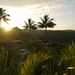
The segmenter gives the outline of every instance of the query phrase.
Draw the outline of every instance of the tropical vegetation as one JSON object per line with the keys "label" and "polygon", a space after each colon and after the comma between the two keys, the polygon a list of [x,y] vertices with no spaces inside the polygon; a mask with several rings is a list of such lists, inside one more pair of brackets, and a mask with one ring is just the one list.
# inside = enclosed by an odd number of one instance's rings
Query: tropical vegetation
{"label": "tropical vegetation", "polygon": [[[51,32],[48,31],[50,35],[51,34],[51,36],[49,37],[48,35],[46,39],[49,41],[45,41],[44,37],[45,38],[45,36],[42,35],[43,34],[43,30],[41,31],[40,30],[36,30],[35,33],[33,33],[34,31],[32,31],[31,35],[29,34],[31,32],[31,30],[37,29],[38,25],[37,24],[35,24],[35,22],[32,19],[29,18],[28,20],[28,22],[25,21],[25,28],[26,30],[24,31],[22,29],[19,29],[18,27],[13,28],[10,32],[4,32],[4,33],[2,33],[2,36],[0,36],[0,75],[75,75],[75,44],[74,41],[72,41],[72,40],[74,40],[74,38],[72,38],[74,33],[73,32],[71,32],[72,33],[71,40],[69,41],[69,39],[68,38],[66,40],[62,39],[64,37],[60,36],[60,37],[59,36],[57,36],[57,34],[54,33],[55,35],[53,35],[52,31]],[[40,28],[45,28],[45,32],[49,26],[50,28],[54,27],[56,24],[53,22],[53,18],[52,18],[50,20],[49,15],[44,15],[44,17],[43,18],[40,18],[42,22],[38,22]],[[2,21],[8,22],[9,18],[7,16],[9,16],[10,15],[5,13],[6,10],[2,8],[0,8],[0,23]],[[61,38],[61,40],[59,42],[57,37]],[[63,35],[58,31],[58,35],[60,34]],[[29,33],[27,32],[27,29],[29,30]],[[53,35],[53,37],[52,38],[50,38]],[[67,33],[64,31],[64,33]],[[53,37],[54,37],[54,40],[53,40]],[[68,40],[68,42],[65,41]],[[67,36],[66,34],[64,35]],[[56,35],[57,37],[54,36]],[[33,33],[33,34],[32,33]],[[38,34],[39,33],[39,34]],[[38,35],[37,35],[38,34]],[[62,38],[61,37],[62,37]],[[47,38],[48,38],[48,39]],[[49,38],[50,38],[50,39]],[[56,40],[55,40],[56,39]],[[63,40],[64,40],[64,41]],[[63,41],[63,42],[62,42]],[[71,41],[71,42],[70,42]]]}
{"label": "tropical vegetation", "polygon": [[45,28],[46,31],[48,26],[50,28],[54,28],[54,27],[56,24],[52,21],[55,19],[51,18],[50,20],[49,15],[44,15],[43,18],[40,18],[42,22],[38,22],[39,26],[39,28]]}
{"label": "tropical vegetation", "polygon": [[15,53],[14,51],[14,53],[11,57],[10,53],[11,51],[4,48],[1,48],[0,53],[0,74],[3,75],[39,75],[37,74],[42,75],[42,74],[45,75],[61,75],[66,74],[66,75],[70,72],[68,70],[72,71],[71,74],[72,75],[74,75],[75,73],[75,68],[74,70],[75,66],[75,62],[74,64],[75,60],[74,62],[75,56],[75,44],[73,43],[66,46],[61,50],[60,51],[58,54],[56,52],[52,51],[52,50],[43,44],[39,42],[38,44],[38,48],[40,44],[41,45],[43,46],[44,45],[44,48],[42,50],[38,50],[37,52],[36,47],[36,45],[34,49],[30,48],[33,50],[28,50],[25,54],[23,60],[20,61],[18,65],[17,62],[19,61],[18,59],[18,55],[20,58],[20,54],[19,53],[21,52],[17,52]]}
{"label": "tropical vegetation", "polygon": [[30,29],[30,31],[34,29],[38,29],[37,28],[35,23],[36,22],[31,19],[28,19],[28,22],[29,23],[25,22],[25,27],[24,25],[25,29]]}
{"label": "tropical vegetation", "polygon": [[0,29],[1,27],[1,22],[3,21],[7,23],[9,22],[7,21],[11,20],[7,17],[11,16],[5,12],[6,10],[2,8],[0,8]]}

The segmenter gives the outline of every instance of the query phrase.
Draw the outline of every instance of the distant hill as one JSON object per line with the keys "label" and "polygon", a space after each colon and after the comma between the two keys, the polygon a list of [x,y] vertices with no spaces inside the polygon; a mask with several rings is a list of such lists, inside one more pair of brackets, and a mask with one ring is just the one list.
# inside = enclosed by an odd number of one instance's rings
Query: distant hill
{"label": "distant hill", "polygon": [[47,41],[53,43],[68,43],[74,41],[75,43],[75,31],[71,30],[67,30],[61,31],[57,30],[55,31],[47,30],[46,34],[44,30],[30,30],[32,31],[27,30],[23,31],[23,30],[16,29],[16,30],[8,32],[9,33],[4,33],[1,35],[0,36],[0,42],[9,41],[9,42],[13,40],[25,40],[25,41],[30,39],[34,39],[32,40],[37,39],[44,42]]}
{"label": "distant hill", "polygon": [[67,42],[68,43],[74,41],[75,43],[75,31],[71,30],[57,31],[50,31],[49,29],[45,35],[45,31],[43,30],[32,30],[31,32],[27,31],[25,32],[25,36],[28,36],[39,39],[40,40],[52,42]]}

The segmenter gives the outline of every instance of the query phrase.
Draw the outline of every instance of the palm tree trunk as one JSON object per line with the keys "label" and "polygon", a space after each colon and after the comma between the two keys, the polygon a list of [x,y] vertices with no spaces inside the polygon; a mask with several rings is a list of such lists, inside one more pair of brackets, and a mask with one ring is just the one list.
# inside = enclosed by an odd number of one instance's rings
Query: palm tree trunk
{"label": "palm tree trunk", "polygon": [[45,27],[45,41],[47,41],[47,27]]}
{"label": "palm tree trunk", "polygon": [[1,18],[0,20],[0,35],[2,31],[1,24]]}
{"label": "palm tree trunk", "polygon": [[1,18],[0,20],[0,30],[1,28]]}
{"label": "palm tree trunk", "polygon": [[31,37],[32,33],[32,31],[30,27],[29,29],[29,37]]}

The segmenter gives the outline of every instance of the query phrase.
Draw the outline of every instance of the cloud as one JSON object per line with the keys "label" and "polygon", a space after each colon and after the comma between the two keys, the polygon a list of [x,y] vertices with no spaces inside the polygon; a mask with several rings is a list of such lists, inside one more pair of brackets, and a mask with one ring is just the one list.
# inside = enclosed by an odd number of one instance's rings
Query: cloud
{"label": "cloud", "polygon": [[46,4],[50,5],[63,3],[62,2],[63,0],[58,1],[60,0],[0,0],[0,5],[11,6],[24,6],[35,5],[39,4],[40,5],[48,5]]}
{"label": "cloud", "polygon": [[16,7],[20,8],[24,7],[23,8],[33,9],[31,10],[36,11],[37,14],[39,10],[41,14],[44,13],[50,12],[50,10],[52,10],[59,9],[63,7],[64,0],[59,0],[61,1],[57,0],[0,0],[0,6],[1,4],[3,8],[5,5],[5,8],[10,7],[15,7],[16,9]]}

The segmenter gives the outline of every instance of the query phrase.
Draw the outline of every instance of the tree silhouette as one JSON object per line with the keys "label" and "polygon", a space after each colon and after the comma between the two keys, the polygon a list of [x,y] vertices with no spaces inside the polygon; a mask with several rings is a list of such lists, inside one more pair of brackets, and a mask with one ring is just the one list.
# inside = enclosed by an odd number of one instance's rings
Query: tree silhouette
{"label": "tree silhouette", "polygon": [[26,26],[25,27],[24,25],[25,29],[29,29],[30,31],[33,30],[37,29],[35,22],[31,19],[28,19],[28,23],[25,21],[24,21]]}
{"label": "tree silhouette", "polygon": [[9,22],[7,21],[11,20],[7,17],[11,15],[5,13],[6,10],[2,8],[0,8],[0,29],[1,27],[1,22],[3,21],[7,23]]}
{"label": "tree silhouette", "polygon": [[44,17],[42,18],[40,18],[42,22],[38,22],[39,26],[39,28],[45,28],[45,32],[49,26],[50,29],[51,28],[53,28],[56,24],[53,22],[51,22],[55,19],[51,18],[50,20],[49,15],[44,15]]}

